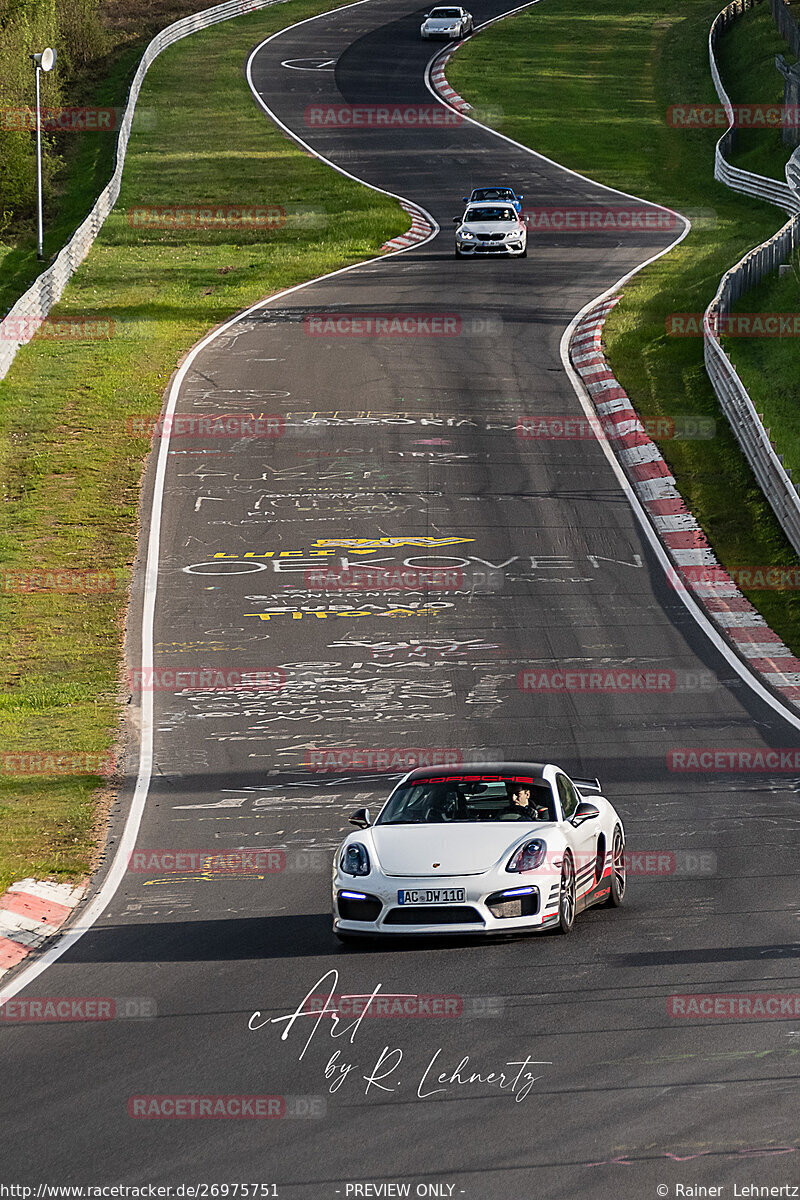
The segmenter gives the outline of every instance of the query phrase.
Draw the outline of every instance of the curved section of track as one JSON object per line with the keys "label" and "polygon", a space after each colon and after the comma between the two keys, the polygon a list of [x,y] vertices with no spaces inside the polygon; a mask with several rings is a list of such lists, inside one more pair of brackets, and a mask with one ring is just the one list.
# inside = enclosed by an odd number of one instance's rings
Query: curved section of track
{"label": "curved section of track", "polygon": [[[279,414],[284,436],[173,440],[166,455],[153,665],[274,671],[280,686],[154,694],[153,776],[137,847],[282,849],[287,869],[271,875],[126,874],[101,920],[37,980],[37,995],[152,996],[156,1020],[2,1025],[3,1064],[19,1088],[3,1119],[9,1176],[30,1179],[35,1160],[49,1182],[117,1182],[276,1181],[280,1197],[338,1197],[354,1184],[437,1185],[442,1196],[638,1197],[660,1186],[734,1178],[779,1185],[797,1174],[797,1138],[787,1101],[797,1070],[785,1021],[677,1020],[667,1009],[670,994],[797,991],[794,778],[670,772],[667,755],[686,746],[797,747],[797,734],[747,687],[670,589],[609,462],[595,440],[528,440],[516,434],[523,415],[581,418],[582,410],[562,364],[561,338],[576,313],[628,271],[666,246],[675,232],[619,239],[604,233],[536,236],[527,260],[454,261],[448,227],[469,187],[507,177],[537,206],[618,205],[619,196],[468,123],[359,128],[325,112],[431,104],[424,77],[431,48],[415,36],[419,13],[387,0],[371,0],[288,29],[259,47],[250,69],[263,106],[317,154],[429,212],[444,232],[426,244],[317,281],[251,310],[204,343],[182,372],[175,410],[196,415]],[[328,912],[329,858],[354,806],[378,803],[395,775],[374,753],[408,747],[558,761],[575,774],[598,773],[625,819],[631,851],[661,854],[666,874],[641,857],[623,909],[583,914],[571,936],[470,945],[439,942],[346,953],[333,943]],[[330,991],[454,997],[453,1017],[367,1019],[334,1041],[327,1023],[247,1028],[292,1012],[325,978]],[[148,1122],[128,1117],[131,1094],[267,1094],[289,1097],[285,1120]],[[354,563],[394,568],[451,567],[466,583],[436,594],[330,593],[316,574],[321,564],[346,572]],[[647,692],[543,690],[542,671],[645,667],[666,682]],[[538,1076],[529,1094],[468,1077],[520,1069]],[[352,750],[372,753],[371,769],[338,770]],[[491,2],[475,9],[479,22],[503,11]]]}

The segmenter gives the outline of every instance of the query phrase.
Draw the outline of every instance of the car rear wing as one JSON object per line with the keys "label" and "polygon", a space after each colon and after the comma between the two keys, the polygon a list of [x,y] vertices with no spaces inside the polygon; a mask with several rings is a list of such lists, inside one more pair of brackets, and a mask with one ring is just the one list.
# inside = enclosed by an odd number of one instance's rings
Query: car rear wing
{"label": "car rear wing", "polygon": [[572,781],[581,792],[590,792],[602,794],[602,787],[598,778],[587,779],[577,778],[573,778]]}

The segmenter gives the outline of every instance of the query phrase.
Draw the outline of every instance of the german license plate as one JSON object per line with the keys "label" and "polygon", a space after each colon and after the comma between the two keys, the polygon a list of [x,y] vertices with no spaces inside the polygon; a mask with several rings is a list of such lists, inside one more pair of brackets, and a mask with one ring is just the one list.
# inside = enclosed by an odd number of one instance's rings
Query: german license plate
{"label": "german license plate", "polygon": [[465,899],[465,888],[438,888],[436,889],[402,889],[398,891],[398,904],[403,905],[414,905],[418,906],[463,903]]}

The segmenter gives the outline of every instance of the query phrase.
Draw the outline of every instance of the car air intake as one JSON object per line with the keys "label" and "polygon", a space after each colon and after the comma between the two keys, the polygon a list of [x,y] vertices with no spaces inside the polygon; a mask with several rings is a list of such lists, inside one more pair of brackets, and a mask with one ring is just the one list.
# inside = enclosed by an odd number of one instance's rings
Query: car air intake
{"label": "car air intake", "polygon": [[470,906],[446,905],[428,905],[416,907],[402,907],[391,909],[384,920],[384,925],[401,925],[405,926],[422,925],[485,924],[477,909]]}
{"label": "car air intake", "polygon": [[378,917],[383,906],[379,898],[371,895],[365,894],[363,898],[348,897],[339,893],[337,900],[339,915],[343,920],[374,922]]}
{"label": "car air intake", "polygon": [[535,915],[539,910],[539,897],[538,890],[532,888],[531,892],[515,895],[510,895],[506,892],[498,892],[491,895],[487,898],[486,903],[493,916],[499,919],[529,916]]}

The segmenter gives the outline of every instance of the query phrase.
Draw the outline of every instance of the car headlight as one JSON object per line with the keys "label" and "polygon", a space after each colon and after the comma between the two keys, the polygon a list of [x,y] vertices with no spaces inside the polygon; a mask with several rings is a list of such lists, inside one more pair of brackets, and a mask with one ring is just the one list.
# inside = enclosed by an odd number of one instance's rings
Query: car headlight
{"label": "car headlight", "polygon": [[462,239],[467,240],[476,240],[477,235],[469,231],[463,230],[457,230],[457,236]]}
{"label": "car headlight", "polygon": [[522,237],[521,231],[517,230],[516,231],[512,231],[505,234],[506,240],[518,240]]}
{"label": "car headlight", "polygon": [[371,868],[369,856],[366,848],[362,843],[354,842],[347,845],[343,850],[340,861],[340,865],[343,872],[353,876],[364,876],[370,874]]}
{"label": "car headlight", "polygon": [[534,870],[540,866],[546,853],[546,843],[540,839],[533,839],[520,847],[516,850],[506,867],[506,871],[518,873]]}

